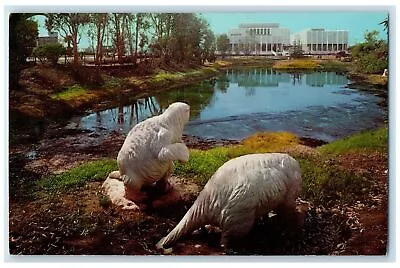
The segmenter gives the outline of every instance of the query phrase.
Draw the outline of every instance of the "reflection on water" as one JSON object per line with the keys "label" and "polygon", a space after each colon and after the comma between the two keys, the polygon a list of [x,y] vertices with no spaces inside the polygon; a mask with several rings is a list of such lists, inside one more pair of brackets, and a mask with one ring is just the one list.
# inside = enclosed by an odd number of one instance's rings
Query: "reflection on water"
{"label": "reflection on water", "polygon": [[316,87],[322,87],[325,85],[344,85],[348,83],[348,80],[345,76],[336,74],[335,72],[324,72],[302,73],[304,74],[296,73],[286,73],[280,72],[270,69],[252,69],[250,70],[231,70],[227,71],[227,79],[232,83],[238,84],[238,86],[243,87],[278,87],[280,83],[283,84],[287,83],[300,84],[304,83],[309,86]]}
{"label": "reflection on water", "polygon": [[126,133],[137,123],[147,118],[160,113],[172,102],[183,101],[191,105],[191,119],[185,130],[186,134],[212,138],[241,139],[258,131],[290,131],[302,136],[317,138],[327,141],[342,137],[361,130],[373,128],[383,124],[384,111],[377,105],[378,97],[345,87],[349,82],[345,76],[333,72],[293,73],[278,72],[270,69],[256,68],[244,70],[228,70],[217,78],[206,80],[200,83],[167,91],[136,100],[129,105],[94,113],[87,116],[74,118],[70,123],[69,127],[85,128],[104,133],[115,130]]}

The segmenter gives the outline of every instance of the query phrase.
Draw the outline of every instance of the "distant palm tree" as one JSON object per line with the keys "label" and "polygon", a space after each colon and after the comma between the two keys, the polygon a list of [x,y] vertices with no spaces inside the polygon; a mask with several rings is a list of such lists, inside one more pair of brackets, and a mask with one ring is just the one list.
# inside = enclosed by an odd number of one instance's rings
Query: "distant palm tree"
{"label": "distant palm tree", "polygon": [[387,16],[383,21],[379,23],[379,24],[384,26],[384,30],[385,30],[388,36],[389,36],[389,16]]}

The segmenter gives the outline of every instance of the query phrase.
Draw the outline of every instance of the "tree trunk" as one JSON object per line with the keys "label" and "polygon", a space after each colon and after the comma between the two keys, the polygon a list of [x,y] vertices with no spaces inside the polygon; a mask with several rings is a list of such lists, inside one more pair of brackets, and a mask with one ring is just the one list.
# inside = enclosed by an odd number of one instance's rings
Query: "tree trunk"
{"label": "tree trunk", "polygon": [[73,43],[72,41],[73,49],[73,59],[74,57],[73,63],[74,65],[78,65],[79,63],[78,45],[77,36],[77,30],[74,29],[73,34],[72,32]]}
{"label": "tree trunk", "polygon": [[139,14],[135,15],[137,16],[136,19],[136,25],[135,40],[135,59],[137,59],[138,42],[138,35],[140,22],[140,18]]}

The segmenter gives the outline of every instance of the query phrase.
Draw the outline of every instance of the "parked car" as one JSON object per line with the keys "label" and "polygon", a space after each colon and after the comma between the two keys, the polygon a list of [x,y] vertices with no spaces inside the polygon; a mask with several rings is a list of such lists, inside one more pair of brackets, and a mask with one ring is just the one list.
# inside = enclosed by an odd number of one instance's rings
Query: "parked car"
{"label": "parked car", "polygon": [[338,58],[347,57],[351,55],[345,51],[340,51],[336,53],[336,58]]}

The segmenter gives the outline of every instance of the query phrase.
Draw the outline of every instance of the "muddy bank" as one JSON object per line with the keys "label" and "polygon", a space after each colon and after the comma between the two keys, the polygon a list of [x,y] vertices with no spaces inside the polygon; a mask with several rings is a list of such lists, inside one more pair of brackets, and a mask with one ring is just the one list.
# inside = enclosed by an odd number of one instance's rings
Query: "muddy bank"
{"label": "muddy bank", "polygon": [[[150,75],[137,75],[136,70],[125,66],[124,68],[117,66],[109,67],[104,70],[87,67],[82,67],[82,72],[81,76],[86,73],[89,78],[91,73],[99,73],[104,81],[102,86],[82,83],[75,75],[72,67],[64,66],[60,66],[53,68],[42,66],[28,67],[22,72],[20,82],[21,86],[21,90],[10,92],[10,123],[11,127],[20,130],[19,125],[31,122],[42,122],[46,123],[79,114],[84,114],[88,109],[95,111],[117,106],[121,102],[143,97],[151,93],[157,92],[172,88],[191,84],[217,75],[218,70],[211,67],[199,66],[195,69],[186,69],[182,67],[177,70],[173,69],[162,70]],[[59,99],[55,94],[77,85],[87,92],[85,92],[74,97],[66,99]]]}
{"label": "muddy bank", "polygon": [[370,93],[376,96],[383,98],[382,102],[379,103],[381,107],[387,110],[388,108],[388,103],[389,91],[388,84],[389,80],[388,77],[382,77],[382,75],[370,75],[358,73],[350,72],[347,75],[352,82],[346,87]]}

